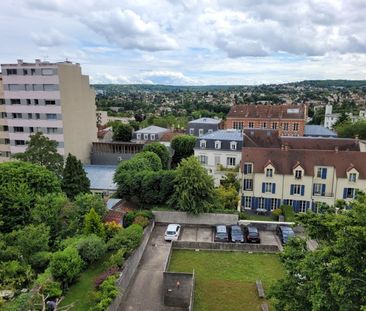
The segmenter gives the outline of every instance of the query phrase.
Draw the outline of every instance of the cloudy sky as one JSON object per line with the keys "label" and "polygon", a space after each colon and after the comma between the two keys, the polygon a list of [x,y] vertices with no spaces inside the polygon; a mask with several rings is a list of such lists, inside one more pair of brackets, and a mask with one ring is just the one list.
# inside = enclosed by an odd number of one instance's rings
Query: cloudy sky
{"label": "cloudy sky", "polygon": [[0,0],[0,26],[1,30],[0,63],[14,62],[20,58],[30,62],[37,58],[52,61],[70,60],[81,63],[84,73],[89,74],[93,83],[154,83],[184,85],[207,84],[245,84],[278,83],[311,79],[366,79],[366,0],[169,0]]}

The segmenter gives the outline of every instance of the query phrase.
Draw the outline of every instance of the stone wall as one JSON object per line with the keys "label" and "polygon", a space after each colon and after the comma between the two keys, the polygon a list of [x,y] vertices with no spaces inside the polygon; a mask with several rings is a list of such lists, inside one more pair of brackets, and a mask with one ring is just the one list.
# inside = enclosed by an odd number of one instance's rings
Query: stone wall
{"label": "stone wall", "polygon": [[135,275],[136,271],[141,259],[149,240],[155,225],[154,220],[151,224],[144,229],[144,235],[139,247],[130,255],[123,265],[123,269],[117,281],[117,285],[119,293],[117,297],[113,301],[109,307],[108,311],[115,311],[119,310],[119,306],[124,298],[127,294],[130,284]]}
{"label": "stone wall", "polygon": [[295,226],[295,223],[291,222],[268,221],[263,221],[247,220],[239,220],[239,224],[241,225],[245,225],[246,226],[251,224],[258,228],[259,230],[270,231],[276,231],[278,225],[284,225],[289,226],[293,228],[295,233],[303,233],[304,231],[303,227],[299,226]]}
{"label": "stone wall", "polygon": [[181,224],[202,225],[209,225],[224,224],[229,225],[238,223],[238,215],[234,214],[225,214],[205,213],[197,215],[190,214],[185,212],[167,211],[153,211],[156,223],[177,223]]}

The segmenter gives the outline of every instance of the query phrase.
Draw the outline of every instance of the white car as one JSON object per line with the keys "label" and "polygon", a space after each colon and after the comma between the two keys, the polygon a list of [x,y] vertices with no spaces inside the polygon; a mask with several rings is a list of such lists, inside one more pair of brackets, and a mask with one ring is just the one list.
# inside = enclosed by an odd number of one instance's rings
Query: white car
{"label": "white car", "polygon": [[181,225],[177,224],[169,224],[166,230],[164,239],[166,240],[164,241],[169,241],[178,240],[180,233],[181,229]]}

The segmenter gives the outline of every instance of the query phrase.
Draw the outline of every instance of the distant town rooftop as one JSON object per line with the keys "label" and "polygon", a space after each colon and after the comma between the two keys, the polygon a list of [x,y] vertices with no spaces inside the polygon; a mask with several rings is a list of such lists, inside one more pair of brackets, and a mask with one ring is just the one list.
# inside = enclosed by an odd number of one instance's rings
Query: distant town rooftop
{"label": "distant town rooftop", "polygon": [[141,129],[137,131],[134,132],[136,133],[144,133],[155,134],[168,131],[168,129],[157,126],[152,125],[145,128]]}
{"label": "distant town rooftop", "polygon": [[308,136],[319,137],[319,136],[324,137],[337,137],[337,133],[320,125],[305,125],[305,127],[304,136]]}
{"label": "distant town rooftop", "polygon": [[194,120],[190,121],[189,124],[219,124],[221,121],[221,119],[208,118],[204,117],[202,118],[201,118]]}
{"label": "distant town rooftop", "polygon": [[56,62],[42,61],[39,59],[35,59],[35,62],[31,63],[29,62],[25,62],[21,59],[19,59],[18,58],[17,63],[5,64],[1,64],[1,66],[11,67],[20,66],[56,66],[62,64],[75,65],[80,66],[80,64],[78,63],[72,63],[72,62],[67,60],[59,62]]}
{"label": "distant town rooftop", "polygon": [[113,191],[117,190],[117,186],[113,181],[114,174],[117,167],[112,165],[84,165],[84,168],[90,181],[90,189],[93,190],[106,190]]}
{"label": "distant town rooftop", "polygon": [[204,135],[198,138],[201,139],[222,140],[237,141],[241,141],[243,140],[243,136],[241,131],[239,130],[228,129],[226,130],[220,130],[210,133]]}

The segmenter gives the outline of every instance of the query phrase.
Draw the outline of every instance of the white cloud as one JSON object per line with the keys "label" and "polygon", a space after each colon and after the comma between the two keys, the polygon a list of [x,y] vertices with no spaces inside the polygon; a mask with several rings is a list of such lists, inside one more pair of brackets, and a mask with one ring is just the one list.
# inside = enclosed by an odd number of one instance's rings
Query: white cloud
{"label": "white cloud", "polygon": [[58,46],[63,44],[67,41],[65,37],[58,31],[54,29],[50,31],[41,33],[31,33],[31,37],[35,44],[39,46],[40,47],[49,47]]}

